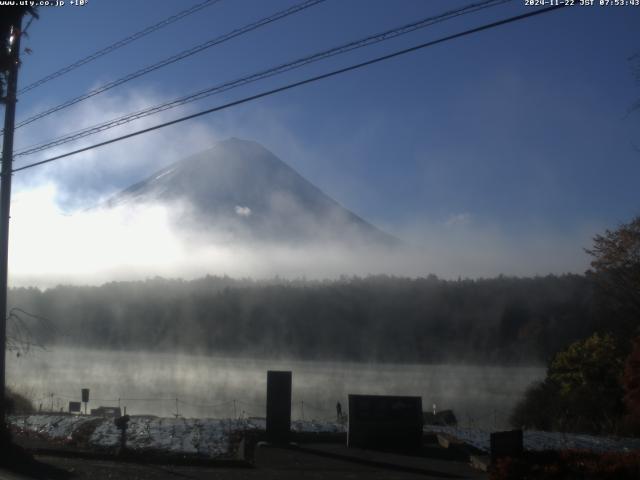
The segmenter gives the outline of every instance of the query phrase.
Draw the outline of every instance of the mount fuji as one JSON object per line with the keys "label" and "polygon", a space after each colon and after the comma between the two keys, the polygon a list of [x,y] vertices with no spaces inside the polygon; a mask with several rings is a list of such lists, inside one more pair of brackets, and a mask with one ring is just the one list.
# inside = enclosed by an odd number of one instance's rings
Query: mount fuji
{"label": "mount fuji", "polygon": [[303,245],[307,243],[337,242],[347,244],[364,243],[391,247],[398,243],[397,239],[372,225],[331,198],[268,150],[255,142],[232,138],[217,143],[212,148],[176,162],[113,196],[102,206],[110,207],[151,204],[176,208],[175,225],[179,228],[197,232],[201,237],[230,242],[257,242]]}

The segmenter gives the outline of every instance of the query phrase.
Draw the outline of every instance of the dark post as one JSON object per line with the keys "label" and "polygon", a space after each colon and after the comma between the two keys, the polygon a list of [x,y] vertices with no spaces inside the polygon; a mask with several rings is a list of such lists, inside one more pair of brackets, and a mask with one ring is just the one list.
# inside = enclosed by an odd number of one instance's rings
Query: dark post
{"label": "dark post", "polygon": [[268,440],[275,443],[286,443],[289,439],[291,420],[292,371],[267,371],[267,407],[266,432]]}
{"label": "dark post", "polygon": [[87,413],[87,404],[89,401],[89,396],[90,390],[87,388],[83,389],[81,389],[82,402],[84,403],[85,409],[85,416]]}
{"label": "dark post", "polygon": [[123,456],[126,452],[126,434],[130,417],[126,414],[123,416],[117,417],[114,421],[115,426],[120,430],[120,448],[119,453]]}
{"label": "dark post", "polygon": [[512,430],[514,431],[496,432],[490,434],[490,447],[492,463],[495,463],[496,460],[501,457],[517,457],[523,454],[523,430]]}
{"label": "dark post", "polygon": [[0,429],[5,429],[5,411],[6,401],[5,397],[6,375],[6,332],[7,310],[8,266],[9,226],[11,190],[11,179],[15,117],[17,87],[21,30],[22,14],[16,14],[16,18],[12,26],[13,40],[11,47],[11,67],[8,73],[7,82],[7,91],[5,101],[5,113],[0,190],[0,416]]}

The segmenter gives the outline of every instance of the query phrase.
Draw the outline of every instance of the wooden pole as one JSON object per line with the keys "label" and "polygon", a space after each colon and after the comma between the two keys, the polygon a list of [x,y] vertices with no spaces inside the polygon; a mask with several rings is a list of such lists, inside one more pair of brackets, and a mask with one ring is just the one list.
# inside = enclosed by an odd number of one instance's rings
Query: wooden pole
{"label": "wooden pole", "polygon": [[5,112],[1,171],[0,190],[0,416],[0,428],[5,428],[5,414],[6,400],[5,396],[6,382],[6,334],[7,312],[9,228],[11,189],[14,132],[19,59],[22,15],[18,14],[12,26],[11,63],[7,78],[7,92],[5,100]]}

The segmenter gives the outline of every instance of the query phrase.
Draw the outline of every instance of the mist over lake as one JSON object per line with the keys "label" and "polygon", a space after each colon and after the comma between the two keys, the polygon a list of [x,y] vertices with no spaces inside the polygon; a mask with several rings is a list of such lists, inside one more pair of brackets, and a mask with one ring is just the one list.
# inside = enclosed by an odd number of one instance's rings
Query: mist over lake
{"label": "mist over lake", "polygon": [[434,402],[438,409],[454,409],[460,424],[490,428],[505,427],[511,409],[531,383],[544,377],[544,367],[506,367],[467,365],[371,364],[347,362],[334,362],[269,360],[177,354],[112,351],[65,348],[53,348],[46,351],[33,350],[19,357],[11,356],[8,360],[8,383],[29,396],[37,407],[41,404],[43,409],[67,410],[69,401],[80,401],[80,388],[90,388],[89,407],[126,405],[128,414],[175,415],[177,398],[178,414],[185,417],[205,417],[265,416],[266,371],[270,369],[293,370],[292,418],[335,420],[335,405],[338,400],[346,407],[349,393],[372,394],[416,395],[423,397],[423,410],[431,410]]}

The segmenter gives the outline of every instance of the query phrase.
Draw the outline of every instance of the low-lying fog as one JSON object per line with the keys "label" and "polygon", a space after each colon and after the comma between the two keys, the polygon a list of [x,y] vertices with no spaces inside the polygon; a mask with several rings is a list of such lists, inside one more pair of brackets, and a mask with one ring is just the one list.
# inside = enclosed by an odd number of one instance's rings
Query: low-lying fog
{"label": "low-lying fog", "polygon": [[[561,231],[540,224],[508,228],[473,211],[431,205],[423,207],[424,215],[414,213],[376,218],[369,213],[363,218],[401,240],[401,246],[392,250],[362,245],[309,244],[297,247],[259,242],[193,242],[199,232],[176,231],[171,220],[183,213],[179,205],[118,206],[112,209],[91,209],[112,195],[186,155],[209,148],[218,139],[237,136],[260,141],[296,169],[316,174],[309,178],[348,209],[360,210],[353,200],[361,196],[357,181],[350,183],[333,166],[322,172],[323,154],[301,146],[284,127],[274,120],[273,112],[258,109],[234,121],[223,115],[215,125],[194,122],[186,129],[169,129],[24,172],[15,175],[10,234],[10,285],[49,288],[61,283],[79,285],[151,278],[157,276],[189,279],[209,275],[270,279],[274,277],[320,279],[373,274],[451,278],[493,277],[501,274],[525,276],[584,271],[589,263],[583,249],[601,225],[570,226]],[[438,409],[453,408],[462,424],[503,427],[510,409],[531,382],[544,376],[542,368],[433,365],[375,365],[346,363],[259,361],[198,356],[55,349],[9,358],[8,381],[44,408],[66,408],[69,400],[79,400],[80,388],[91,388],[91,406],[126,404],[129,413],[176,414],[189,416],[263,415],[267,369],[292,369],[294,382],[293,417],[333,419],[336,400],[346,405],[347,393],[375,393],[422,395],[425,411],[435,403]],[[67,124],[86,128],[107,116],[114,117],[158,101],[143,92],[119,97],[106,95],[94,103],[87,102],[61,120],[43,120],[43,127],[20,139],[34,143],[40,131],[52,136],[63,134]],[[128,131],[124,126],[72,146],[81,147]],[[26,159],[20,157],[17,166],[66,151],[66,147]],[[161,113],[159,119],[137,122],[136,129],[170,119]],[[237,205],[236,214],[247,216],[250,212],[245,205]],[[394,203],[392,211],[402,212],[403,206]],[[383,202],[395,203],[388,195]]]}
{"label": "low-lying fog", "polygon": [[[301,143],[278,112],[261,105],[240,116],[222,115],[191,122],[187,128],[169,128],[15,174],[14,181],[10,234],[10,285],[50,287],[59,283],[88,284],[162,276],[192,278],[208,274],[260,278],[285,277],[319,279],[350,275],[385,274],[416,276],[437,275],[442,278],[545,275],[551,273],[583,273],[589,261],[583,250],[594,234],[602,231],[601,225],[576,222],[561,229],[531,220],[518,226],[484,217],[482,213],[446,204],[415,206],[377,191],[340,171],[324,157],[343,151],[365,156],[374,138],[363,138],[357,148],[352,144],[340,145],[338,138],[326,152]],[[183,214],[179,205],[157,205],[142,209],[128,205],[110,210],[88,209],[178,160],[202,151],[231,136],[259,142],[329,196],[402,242],[403,247],[392,252],[358,245],[348,247],[322,244],[296,248],[265,244],[261,241],[193,245],[190,232],[175,232],[168,219]],[[79,129],[157,103],[162,97],[149,90],[135,89],[125,94],[106,94],[61,113],[61,117],[43,119],[42,126],[17,137],[17,149],[66,133],[70,124]],[[122,126],[66,146],[16,159],[16,167],[129,132],[131,126]],[[176,112],[167,112],[135,122],[135,128],[144,128],[172,118]],[[435,162],[447,163],[448,159],[435,151],[424,156],[436,155]],[[378,207],[362,212],[366,197]],[[237,205],[237,215],[246,215],[246,205]],[[180,108],[178,113],[191,113],[190,106]],[[231,188],[247,189],[242,183]],[[388,207],[390,212],[373,213]]]}
{"label": "low-lying fog", "polygon": [[179,415],[187,417],[215,417],[252,416],[265,417],[266,373],[268,369],[289,370],[293,372],[292,417],[328,421],[336,418],[335,404],[339,400],[346,411],[348,393],[418,395],[423,398],[423,409],[429,411],[435,402],[437,410],[453,409],[461,425],[504,429],[511,409],[530,383],[544,377],[544,368],[437,365],[405,365],[291,361],[273,361],[197,356],[55,348],[49,351],[32,351],[21,357],[10,356],[8,363],[8,380],[44,410],[67,410],[69,401],[80,401],[80,389],[90,388],[90,407],[126,405],[128,414],[176,415],[176,398]]}
{"label": "low-lying fog", "polygon": [[66,214],[56,206],[56,188],[54,183],[16,193],[12,208],[10,263],[10,285],[48,287],[60,284],[101,284],[109,281],[143,279],[157,276],[190,279],[210,274],[262,279],[274,277],[320,279],[351,275],[385,274],[405,276],[425,276],[432,273],[444,278],[494,277],[501,274],[522,276],[585,271],[588,262],[581,246],[588,245],[589,231],[578,232],[563,238],[540,231],[535,238],[521,238],[517,241],[495,228],[476,225],[470,216],[459,216],[444,223],[409,227],[400,231],[391,231],[402,241],[401,245],[393,249],[351,243],[344,245],[322,243],[300,246],[268,244],[257,241],[208,243],[194,240],[198,232],[176,231],[171,221],[182,213],[162,205],[124,205],[109,209],[95,209]]}

